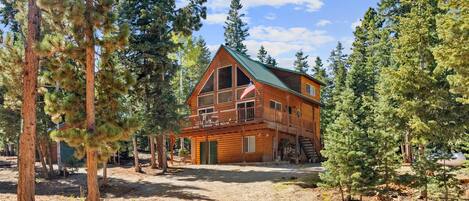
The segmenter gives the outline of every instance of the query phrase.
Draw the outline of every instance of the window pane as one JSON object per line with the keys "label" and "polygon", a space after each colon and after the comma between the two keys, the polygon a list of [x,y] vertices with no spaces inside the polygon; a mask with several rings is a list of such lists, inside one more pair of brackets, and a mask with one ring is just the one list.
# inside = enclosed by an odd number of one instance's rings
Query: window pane
{"label": "window pane", "polygon": [[270,107],[271,109],[275,109],[276,105],[277,104],[273,101],[270,101]]}
{"label": "window pane", "polygon": [[246,107],[249,108],[253,108],[254,106],[254,102],[246,102]]}
{"label": "window pane", "polygon": [[219,92],[218,95],[218,103],[220,103],[231,102],[232,100],[232,91],[228,91],[224,92]]}
{"label": "window pane", "polygon": [[214,101],[213,98],[214,100],[213,93],[212,95],[200,96],[198,98],[198,104],[199,108],[201,106],[206,106],[213,105]]}
{"label": "window pane", "polygon": [[276,107],[275,105],[276,110],[281,111],[281,107],[282,107],[280,103],[276,103]]}
{"label": "window pane", "polygon": [[218,89],[223,89],[232,87],[232,68],[231,66],[229,67],[225,67],[218,70]]}
{"label": "window pane", "polygon": [[205,93],[210,92],[214,90],[214,79],[213,72],[212,74],[209,78],[201,91],[201,93]]}
{"label": "window pane", "polygon": [[237,86],[249,85],[248,84],[250,83],[250,79],[238,68],[237,69]]}
{"label": "window pane", "polygon": [[248,152],[248,139],[249,138],[245,137],[243,139],[243,150],[244,152]]}
{"label": "window pane", "polygon": [[251,136],[250,145],[250,150],[248,151],[252,152],[255,152],[255,136]]}

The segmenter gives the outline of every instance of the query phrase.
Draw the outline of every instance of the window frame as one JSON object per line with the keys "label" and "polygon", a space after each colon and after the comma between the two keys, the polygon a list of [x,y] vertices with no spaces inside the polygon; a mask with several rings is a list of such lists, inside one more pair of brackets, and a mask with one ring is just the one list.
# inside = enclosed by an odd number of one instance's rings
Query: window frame
{"label": "window frame", "polygon": [[[233,93],[232,89],[228,88],[217,92],[217,104],[221,104],[233,102]],[[220,102],[220,93],[225,93],[227,92],[231,92],[231,99],[228,101],[224,102]]]}
{"label": "window frame", "polygon": [[199,96],[201,95],[205,95],[211,93],[213,93],[215,90],[215,77],[213,77],[213,81],[212,79],[213,85],[213,90],[211,91],[206,92],[202,92],[205,86],[208,82],[209,81],[211,76],[215,76],[215,75],[214,71],[212,71],[209,76],[207,80],[205,80],[205,81],[202,86],[202,87],[199,92]]}
{"label": "window frame", "polygon": [[[310,96],[316,96],[316,89],[313,85],[306,83],[306,85],[305,89],[306,93]],[[309,92],[308,90],[308,86],[311,90]]]}
{"label": "window frame", "polygon": [[[217,68],[217,72],[216,74],[217,78],[216,85],[216,89],[219,90],[219,91],[228,89],[233,88],[234,83],[233,82],[233,65],[229,64],[231,65],[228,65]],[[220,89],[220,79],[219,74],[220,74],[219,72],[220,70],[226,68],[228,68],[231,67],[231,73],[230,71],[231,79],[231,86],[226,88]]]}
{"label": "window frame", "polygon": [[[271,109],[275,109],[273,110],[280,111],[281,113],[282,109],[282,103],[278,101],[271,99],[269,101],[269,108]],[[274,108],[272,108],[270,103],[272,102],[276,103],[274,104]],[[278,110],[277,108],[277,104],[278,105],[280,106]]]}
{"label": "window frame", "polygon": [[213,100],[212,104],[202,106],[198,104],[200,104],[199,98],[202,97],[208,96],[212,96],[212,99],[214,99],[214,94],[213,92],[209,92],[211,93],[199,94],[199,96],[197,96],[197,107],[201,107],[204,108],[212,106],[215,104],[215,100]]}
{"label": "window frame", "polygon": [[[254,135],[250,135],[248,136],[243,136],[243,145],[242,149],[243,153],[255,153],[256,151],[256,136]],[[245,144],[245,139],[247,139],[247,144]],[[252,147],[250,146],[251,144],[252,146]]]}
{"label": "window frame", "polygon": [[201,115],[200,111],[203,110],[213,109],[212,110],[212,112],[210,113],[205,112],[207,113],[202,113],[204,114],[208,114],[215,113],[214,107],[212,106],[210,107],[199,108],[197,111],[197,115]]}

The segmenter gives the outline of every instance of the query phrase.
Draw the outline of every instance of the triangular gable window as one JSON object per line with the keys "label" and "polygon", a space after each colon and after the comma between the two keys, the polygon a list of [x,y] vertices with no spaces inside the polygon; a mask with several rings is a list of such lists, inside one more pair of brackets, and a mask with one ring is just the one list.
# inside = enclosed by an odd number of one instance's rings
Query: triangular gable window
{"label": "triangular gable window", "polygon": [[249,77],[244,74],[242,70],[238,67],[237,70],[237,86],[242,86],[247,85],[251,82],[250,81]]}
{"label": "triangular gable window", "polygon": [[204,86],[200,93],[202,93],[213,92],[214,90],[214,77],[213,73],[212,73],[207,81]]}

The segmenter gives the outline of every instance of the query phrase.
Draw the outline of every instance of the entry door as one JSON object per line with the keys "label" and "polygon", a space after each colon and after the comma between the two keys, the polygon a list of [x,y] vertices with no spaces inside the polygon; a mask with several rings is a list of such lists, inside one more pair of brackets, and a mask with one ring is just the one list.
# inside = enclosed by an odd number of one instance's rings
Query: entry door
{"label": "entry door", "polygon": [[237,105],[238,121],[241,122],[249,121],[254,120],[254,101],[248,101],[250,102],[246,102],[238,103]]}
{"label": "entry door", "polygon": [[[209,142],[200,142],[200,163],[203,164],[216,164],[217,162],[217,141],[209,141]],[[208,151],[207,148],[207,143],[208,143]],[[208,162],[207,159],[207,155],[208,157]]]}

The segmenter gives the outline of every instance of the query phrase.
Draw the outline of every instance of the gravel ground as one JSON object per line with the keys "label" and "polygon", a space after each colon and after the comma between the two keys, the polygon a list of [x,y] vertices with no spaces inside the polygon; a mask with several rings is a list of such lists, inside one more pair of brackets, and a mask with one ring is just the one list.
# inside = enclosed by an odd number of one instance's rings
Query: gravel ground
{"label": "gravel ground", "polygon": [[[101,190],[102,197],[106,200],[231,200],[316,200],[322,195],[313,190],[315,186],[310,184],[307,179],[316,177],[318,172],[324,170],[316,165],[300,165],[278,164],[262,165],[257,164],[253,165],[179,165],[171,166],[169,173],[161,175],[160,171],[144,167],[144,173],[135,173],[132,167],[108,167],[109,185]],[[36,200],[79,200],[80,195],[86,185],[86,178],[85,169],[80,168],[78,172],[66,178],[57,178],[50,180],[36,178]],[[16,158],[0,158],[0,200],[16,200],[16,182],[18,175],[16,169]]]}

